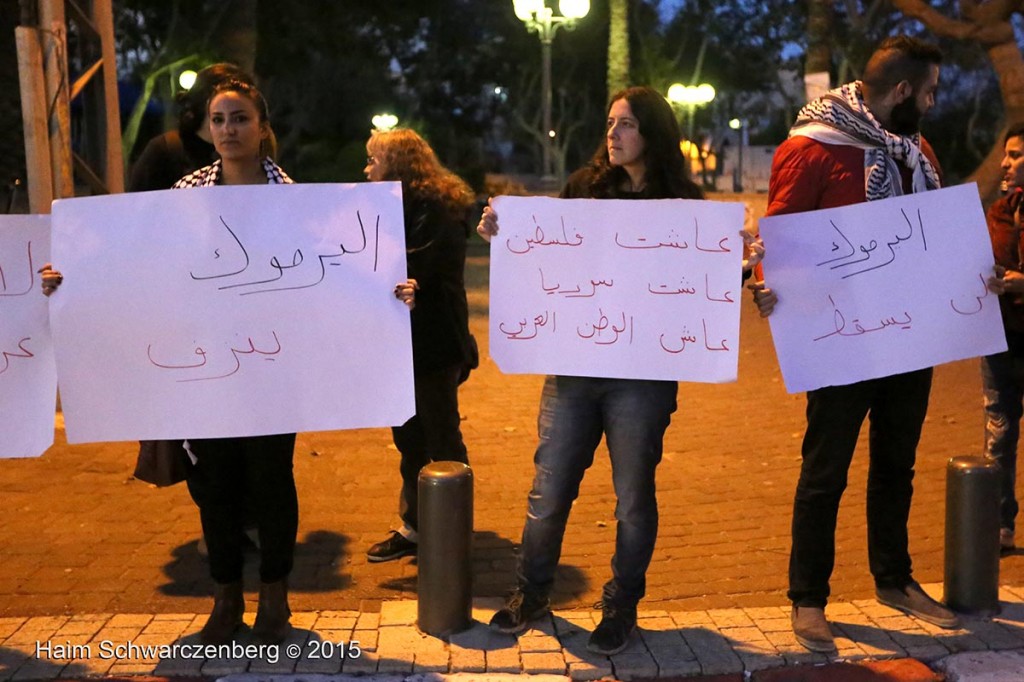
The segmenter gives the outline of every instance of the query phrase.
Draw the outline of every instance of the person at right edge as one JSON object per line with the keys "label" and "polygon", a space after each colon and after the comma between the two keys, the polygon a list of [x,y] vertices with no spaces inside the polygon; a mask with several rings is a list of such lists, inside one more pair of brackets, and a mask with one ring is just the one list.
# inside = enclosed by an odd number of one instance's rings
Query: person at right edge
{"label": "person at right edge", "polygon": [[[864,416],[870,417],[867,517],[869,563],[878,602],[943,628],[955,628],[960,622],[952,611],[926,594],[913,578],[907,527],[912,495],[916,451],[928,405],[933,370],[929,368],[845,385],[827,387],[807,392],[807,427],[802,446],[802,465],[794,501],[788,596],[792,603],[792,627],[797,640],[810,651],[834,652],[834,638],[824,614],[835,557],[835,533],[838,510]],[[868,60],[862,80],[848,83],[807,104],[800,112],[787,140],[776,150],[771,171],[767,216],[832,208],[940,188],[940,169],[930,145],[919,135],[919,121],[934,104],[942,55],[936,46],[904,35],[885,39]],[[780,295],[759,281],[750,285],[762,316],[769,316]]]}
{"label": "person at right edge", "polygon": [[995,262],[995,275],[988,280],[989,289],[998,294],[1008,350],[981,358],[981,368],[984,406],[986,418],[984,453],[1000,464],[1000,546],[1005,552],[1015,548],[1015,518],[1018,512],[1018,504],[1015,493],[1016,463],[1021,419],[1024,414],[1024,298],[1024,246],[1021,233],[1021,206],[1024,195],[1024,123],[1018,123],[1010,127],[1005,137],[1002,166],[1007,194],[991,206],[987,214],[987,221]]}

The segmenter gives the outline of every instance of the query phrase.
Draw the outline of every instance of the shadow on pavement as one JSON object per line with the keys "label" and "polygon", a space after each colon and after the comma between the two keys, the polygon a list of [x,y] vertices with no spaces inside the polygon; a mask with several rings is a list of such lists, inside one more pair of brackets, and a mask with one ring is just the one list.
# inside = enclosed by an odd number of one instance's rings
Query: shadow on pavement
{"label": "shadow on pavement", "polygon": [[[308,533],[296,545],[294,567],[288,581],[290,592],[327,592],[346,589],[352,582],[351,576],[339,573],[345,564],[349,536],[329,531],[319,530]],[[157,587],[160,593],[171,596],[212,596],[212,581],[209,576],[207,559],[198,553],[198,541],[191,541],[175,548],[172,552],[172,559],[164,565],[163,571],[170,581]],[[258,567],[259,559],[257,552],[249,551],[246,555],[246,562],[243,582],[247,585],[259,585]]]}
{"label": "shadow on pavement", "polygon": [[74,652],[68,651],[66,656],[61,656],[58,662],[52,662],[44,657],[36,658],[34,644],[17,648],[5,647],[0,647],[0,679],[6,680],[10,679],[17,673],[19,679],[32,680],[54,679],[59,675],[66,677],[84,677],[91,673],[88,668],[75,662],[67,663],[67,658],[74,658]]}

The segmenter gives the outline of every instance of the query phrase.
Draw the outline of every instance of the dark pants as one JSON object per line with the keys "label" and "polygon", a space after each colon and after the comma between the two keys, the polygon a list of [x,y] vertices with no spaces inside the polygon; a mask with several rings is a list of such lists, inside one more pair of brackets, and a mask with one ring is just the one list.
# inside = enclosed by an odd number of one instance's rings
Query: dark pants
{"label": "dark pants", "polygon": [[869,566],[878,588],[903,587],[911,582],[912,567],[908,549],[907,523],[912,497],[916,450],[927,408],[933,370],[928,369],[843,386],[818,389],[807,393],[807,427],[802,450],[803,461],[794,503],[788,597],[797,606],[824,608],[830,592],[829,581],[834,566],[836,521],[841,497],[847,484],[847,475],[864,417],[869,414],[869,469],[867,487],[867,521]]}
{"label": "dark pants", "polygon": [[254,509],[260,544],[260,579],[268,584],[284,579],[291,572],[298,525],[298,503],[292,465],[296,434],[280,434],[270,436],[189,440],[190,448],[199,461],[188,480],[190,489],[195,485],[202,491],[198,498],[201,522],[209,553],[211,577],[218,583],[225,584],[241,580],[243,569],[243,529],[247,511],[246,499],[259,500]]}
{"label": "dark pants", "polygon": [[454,461],[468,464],[467,450],[462,438],[458,402],[458,386],[466,371],[460,364],[439,370],[416,373],[415,378],[415,400],[416,414],[401,426],[392,428],[394,442],[401,455],[400,470],[403,482],[399,502],[399,514],[407,530],[414,532],[418,529],[418,478],[420,470],[426,465],[434,461]]}
{"label": "dark pants", "polygon": [[1011,531],[1015,530],[1015,519],[1019,509],[1015,491],[1017,451],[1020,433],[1020,423],[1024,410],[1024,355],[1021,351],[1019,335],[1008,336],[1013,342],[1010,351],[983,357],[981,363],[984,405],[986,417],[985,434],[985,454],[999,463],[1001,469],[1000,502],[1000,527]]}
{"label": "dark pants", "polygon": [[611,561],[612,577],[603,588],[604,602],[625,607],[635,606],[645,593],[645,576],[655,547],[658,525],[655,472],[663,453],[663,437],[676,406],[677,382],[554,376],[548,376],[544,385],[538,420],[540,442],[534,458],[535,476],[529,498],[517,570],[518,585],[525,591],[547,594],[553,584],[569,514],[585,472],[590,467],[603,434],[607,440],[616,499],[615,516],[617,520],[615,553]]}

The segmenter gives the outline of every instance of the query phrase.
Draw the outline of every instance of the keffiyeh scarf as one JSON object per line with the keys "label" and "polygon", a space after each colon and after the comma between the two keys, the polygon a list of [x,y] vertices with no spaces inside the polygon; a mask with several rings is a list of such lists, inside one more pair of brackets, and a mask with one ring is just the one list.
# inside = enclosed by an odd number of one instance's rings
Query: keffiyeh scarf
{"label": "keffiyeh scarf", "polygon": [[823,143],[855,146],[864,150],[866,200],[870,201],[902,195],[903,191],[898,163],[902,163],[913,172],[912,192],[917,192],[939,188],[940,184],[937,172],[920,147],[920,135],[906,136],[897,135],[884,129],[864,104],[860,80],[841,86],[810,102],[801,109],[789,135],[808,137]]}

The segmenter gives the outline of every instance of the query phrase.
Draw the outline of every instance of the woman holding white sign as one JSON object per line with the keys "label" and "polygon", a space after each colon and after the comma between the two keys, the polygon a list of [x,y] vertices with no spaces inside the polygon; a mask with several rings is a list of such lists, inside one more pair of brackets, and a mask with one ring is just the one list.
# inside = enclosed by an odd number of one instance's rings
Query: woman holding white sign
{"label": "woman holding white sign", "polygon": [[[247,499],[260,500],[254,511],[260,542],[260,592],[253,634],[258,643],[280,643],[290,631],[287,580],[292,568],[298,524],[298,503],[292,465],[296,433],[261,436],[187,440],[184,445],[197,462],[188,482],[201,485],[200,517],[209,553],[211,578],[215,581],[214,607],[199,636],[203,643],[218,644],[229,642],[243,623],[244,601],[242,582],[243,558],[243,529]],[[219,160],[182,178],[174,185],[175,189],[229,185],[285,184],[293,182],[267,154],[271,136],[267,103],[257,88],[246,82],[231,79],[216,86],[208,104],[210,132]],[[42,272],[44,294],[52,294],[64,277],[47,264]],[[410,280],[396,285],[395,296],[412,308],[416,283]]]}
{"label": "woman holding white sign", "polygon": [[[603,434],[608,444],[616,498],[616,550],[611,562],[613,577],[603,586],[602,619],[588,641],[589,650],[610,656],[624,649],[636,624],[636,606],[645,593],[645,576],[654,548],[659,524],[654,475],[662,456],[663,437],[676,406],[677,381],[667,381],[559,376],[549,376],[545,381],[538,420],[540,441],[535,456],[535,474],[517,567],[517,587],[491,621],[492,628],[509,633],[521,632],[534,620],[546,614],[568,516],[584,476]],[[605,139],[589,164],[571,175],[560,197],[575,199],[703,199],[702,191],[688,179],[680,146],[680,131],[673,112],[663,96],[649,87],[633,87],[613,95],[608,113]],[[498,233],[497,214],[488,206],[476,230],[487,240]]]}

